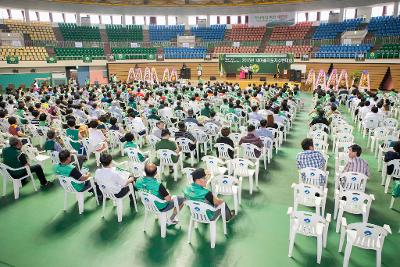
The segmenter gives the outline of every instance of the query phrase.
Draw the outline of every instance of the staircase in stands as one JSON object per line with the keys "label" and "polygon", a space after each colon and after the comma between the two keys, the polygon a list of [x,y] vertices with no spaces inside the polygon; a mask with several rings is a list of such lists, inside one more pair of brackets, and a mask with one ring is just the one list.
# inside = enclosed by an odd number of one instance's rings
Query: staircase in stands
{"label": "staircase in stands", "polygon": [[264,35],[262,39],[259,47],[257,51],[257,53],[264,53],[266,47],[270,36],[272,32],[273,28],[267,28]]}
{"label": "staircase in stands", "polygon": [[101,40],[101,41],[103,44],[104,53],[107,59],[108,58],[112,55],[110,44],[108,38],[107,33],[105,29],[99,29]]}

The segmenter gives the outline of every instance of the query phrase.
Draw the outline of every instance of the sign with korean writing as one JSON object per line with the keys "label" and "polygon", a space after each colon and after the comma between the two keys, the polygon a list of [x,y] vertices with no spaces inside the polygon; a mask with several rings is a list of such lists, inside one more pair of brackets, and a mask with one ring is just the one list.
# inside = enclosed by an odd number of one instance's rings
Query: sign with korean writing
{"label": "sign with korean writing", "polygon": [[252,69],[254,74],[258,73],[261,74],[275,74],[278,68],[283,72],[282,70],[290,69],[290,65],[294,62],[293,55],[291,54],[224,54],[219,56],[219,61],[220,69],[225,73],[238,73],[242,69],[248,67]]}
{"label": "sign with korean writing", "polygon": [[278,13],[263,13],[259,14],[249,15],[249,25],[252,26],[264,26],[269,25],[267,26],[280,25],[285,25],[294,24],[295,22],[295,12],[282,12]]}

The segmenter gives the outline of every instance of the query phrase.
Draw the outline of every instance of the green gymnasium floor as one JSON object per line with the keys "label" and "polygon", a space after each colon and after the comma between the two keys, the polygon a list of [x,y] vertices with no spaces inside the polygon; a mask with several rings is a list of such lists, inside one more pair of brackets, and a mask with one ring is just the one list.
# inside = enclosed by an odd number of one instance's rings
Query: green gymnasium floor
{"label": "green gymnasium floor", "polygon": [[[30,183],[23,188],[20,200],[14,201],[12,193],[12,187],[9,182],[6,197],[0,198],[0,266],[35,267],[55,266],[59,267],[82,266],[221,266],[283,266],[316,266],[316,239],[297,235],[293,258],[288,258],[288,239],[289,219],[286,213],[288,207],[293,205],[293,192],[290,185],[298,179],[294,156],[301,150],[300,143],[308,131],[307,116],[311,101],[311,95],[304,95],[306,107],[298,116],[283,148],[273,160],[266,173],[261,165],[259,189],[250,197],[248,193],[248,182],[244,182],[243,199],[240,213],[234,221],[228,224],[228,235],[224,237],[221,224],[219,222],[216,249],[210,248],[208,227],[200,226],[198,231],[194,231],[191,245],[187,244],[188,212],[186,207],[183,212],[181,229],[169,228],[165,239],[160,238],[160,230],[156,221],[149,220],[147,233],[142,232],[143,220],[143,207],[139,203],[139,212],[130,211],[126,201],[125,204],[123,223],[117,223],[116,214],[108,201],[105,220],[101,220],[101,208],[96,206],[94,199],[90,197],[86,198],[84,215],[79,216],[73,195],[69,199],[69,207],[67,212],[63,212],[63,193],[58,184],[48,191],[34,192]],[[385,223],[391,226],[393,234],[387,238],[383,249],[382,266],[397,266],[400,241],[399,229],[400,225],[400,199],[396,204],[397,210],[388,209],[390,196],[383,193],[383,188],[379,184],[381,177],[377,170],[377,162],[367,150],[363,157],[368,160],[372,171],[372,178],[367,185],[367,192],[375,194],[376,199],[372,205],[369,222],[381,225]],[[338,253],[339,236],[334,230],[336,221],[332,221],[329,231],[327,248],[323,250],[321,266],[342,266],[343,254]],[[356,267],[375,267],[375,252],[353,248],[350,265]],[[184,178],[175,183],[169,178],[166,186],[172,193],[181,194],[185,182]],[[331,174],[329,186],[329,198],[326,211],[333,214],[333,183]],[[355,131],[356,141],[365,148],[367,142]],[[351,222],[361,221],[361,216],[351,216],[347,214],[346,218]],[[331,156],[329,171],[333,173],[334,162]],[[228,203],[233,206],[232,199],[228,198]],[[349,119],[347,111],[345,118]]]}

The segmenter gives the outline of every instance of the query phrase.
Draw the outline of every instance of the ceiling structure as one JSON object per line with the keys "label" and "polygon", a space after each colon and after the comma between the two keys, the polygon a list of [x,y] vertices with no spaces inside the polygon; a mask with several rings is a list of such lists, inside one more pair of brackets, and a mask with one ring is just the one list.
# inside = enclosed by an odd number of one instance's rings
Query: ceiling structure
{"label": "ceiling structure", "polygon": [[[309,0],[303,1],[293,0],[273,1],[251,0],[255,2],[249,3],[250,0],[23,0],[19,1],[11,0],[0,0],[0,7],[26,9],[44,11],[65,12],[112,15],[112,14],[133,15],[233,15],[262,13],[304,11],[311,10],[330,10],[339,8],[369,6],[372,5],[383,4],[383,0]],[[235,4],[230,3],[226,4],[217,4],[223,1],[235,1]],[[208,2],[195,5],[189,3],[208,1]],[[186,1],[190,4],[178,4]],[[145,1],[150,4],[139,4]],[[162,2],[165,4],[154,4],[157,2]]]}

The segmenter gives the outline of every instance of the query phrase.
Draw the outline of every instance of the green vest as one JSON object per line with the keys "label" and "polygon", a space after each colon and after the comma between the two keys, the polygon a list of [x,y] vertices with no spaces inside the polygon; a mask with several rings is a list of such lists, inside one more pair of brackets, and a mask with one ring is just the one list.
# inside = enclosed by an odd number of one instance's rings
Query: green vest
{"label": "green vest", "polygon": [[[124,145],[124,148],[136,148],[138,147],[137,144],[132,141],[128,142],[127,141]],[[138,157],[141,162],[143,162],[145,159],[145,157],[140,153],[138,153]]]}
{"label": "green vest", "polygon": [[[149,193],[163,200],[163,198],[159,193],[160,182],[155,178],[153,177],[142,177],[138,179],[137,179],[135,183],[135,187],[139,190],[144,192]],[[160,210],[164,209],[168,204],[167,203],[163,203],[155,202],[156,207]]]}
{"label": "green vest", "polygon": [[[195,201],[202,202],[206,203],[206,196],[209,192],[209,190],[195,183],[192,183],[192,184],[186,187],[183,191],[185,198],[189,200]],[[210,219],[214,216],[214,212],[212,211],[207,210],[206,213],[209,219]]]}
{"label": "green vest", "polygon": [[[21,152],[20,150],[14,147],[7,147],[2,150],[3,163],[6,165],[12,168],[19,168],[23,167],[18,158],[20,156]],[[24,170],[20,170],[18,171],[10,171],[9,173],[15,176],[20,176],[24,174]]]}
{"label": "green vest", "polygon": [[[78,141],[79,140],[79,136],[78,135],[79,131],[76,129],[69,129],[69,127],[66,131],[66,135],[72,140],[74,141]],[[72,147],[77,151],[79,151],[81,147],[79,143],[73,142],[71,142]]]}
{"label": "green vest", "polygon": [[43,148],[44,150],[49,151],[54,151],[55,149],[55,141],[53,140],[47,140],[44,145]]}
{"label": "green vest", "polygon": [[[59,164],[55,166],[55,172],[56,174],[68,177],[70,177],[70,174],[75,167],[73,164],[64,165],[60,164]],[[74,188],[76,190],[80,192],[85,187],[84,183],[79,183],[71,182],[71,184]]]}

